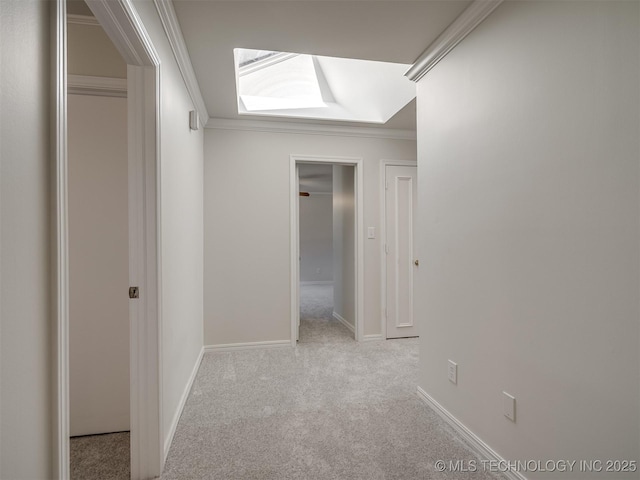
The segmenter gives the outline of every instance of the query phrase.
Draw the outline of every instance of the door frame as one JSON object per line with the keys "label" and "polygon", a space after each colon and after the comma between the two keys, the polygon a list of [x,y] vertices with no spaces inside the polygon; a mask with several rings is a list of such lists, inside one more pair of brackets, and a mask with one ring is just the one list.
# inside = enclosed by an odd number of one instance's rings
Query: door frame
{"label": "door frame", "polygon": [[417,173],[417,160],[398,160],[382,159],[380,163],[380,237],[381,287],[380,294],[381,308],[381,336],[385,341],[387,338],[387,274],[386,231],[386,196],[387,192],[386,183],[386,166],[403,166],[416,167]]}
{"label": "door frame", "polygon": [[[128,126],[129,230],[129,284],[139,287],[140,298],[129,301],[130,331],[130,371],[131,477],[135,480],[160,476],[164,461],[162,430],[161,294],[160,231],[160,63],[159,56],[131,0],[86,0],[96,18],[127,63]],[[55,104],[54,139],[55,160],[54,201],[54,273],[55,277],[54,314],[56,319],[55,354],[55,433],[54,476],[62,480],[70,478],[69,433],[69,284],[67,150],[67,47],[66,0],[56,0],[53,7],[55,65],[54,100]]]}
{"label": "door frame", "polygon": [[355,249],[355,290],[356,294],[355,305],[355,340],[360,343],[364,338],[364,182],[363,159],[359,157],[348,157],[305,155],[291,154],[290,159],[290,248],[291,316],[291,345],[295,348],[297,343],[299,316],[299,295],[300,291],[299,278],[299,226],[298,209],[299,201],[297,168],[298,164],[325,164],[349,166],[354,166],[355,186]]}

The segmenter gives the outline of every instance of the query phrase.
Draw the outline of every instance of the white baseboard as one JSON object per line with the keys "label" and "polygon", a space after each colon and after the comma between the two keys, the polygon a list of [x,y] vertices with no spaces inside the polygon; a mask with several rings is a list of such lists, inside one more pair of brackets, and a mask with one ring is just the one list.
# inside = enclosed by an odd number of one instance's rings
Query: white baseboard
{"label": "white baseboard", "polygon": [[[419,398],[429,407],[433,410],[446,422],[474,449],[481,459],[499,463],[508,462],[468,428],[420,387],[417,387],[417,393]],[[515,471],[500,472],[507,478],[511,480],[527,480],[527,478],[520,473]]]}
{"label": "white baseboard", "polygon": [[351,332],[355,334],[355,327],[351,324],[344,318],[341,315],[334,311],[332,315],[337,320],[350,330]]}
{"label": "white baseboard", "polygon": [[365,342],[382,341],[386,339],[380,334],[371,334],[369,335],[364,335],[362,341]]}
{"label": "white baseboard", "polygon": [[204,351],[208,353],[211,352],[221,352],[245,350],[267,348],[273,348],[292,347],[291,340],[280,340],[276,341],[272,341],[252,342],[242,343],[224,344],[208,345],[204,347]]}
{"label": "white baseboard", "polygon": [[182,414],[187,400],[190,393],[198,371],[201,364],[204,353],[204,348],[202,348],[198,356],[191,373],[185,388],[181,396],[180,400],[169,429],[169,433],[165,438],[163,464],[166,460],[174,437],[179,420]]}
{"label": "white baseboard", "polygon": [[300,281],[300,285],[304,286],[309,285],[333,285],[333,281]]}

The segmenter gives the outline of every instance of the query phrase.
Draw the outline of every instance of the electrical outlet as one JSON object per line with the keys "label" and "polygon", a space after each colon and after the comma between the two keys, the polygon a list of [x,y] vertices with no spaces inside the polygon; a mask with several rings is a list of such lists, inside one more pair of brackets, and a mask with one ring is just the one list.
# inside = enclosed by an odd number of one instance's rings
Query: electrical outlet
{"label": "electrical outlet", "polygon": [[514,422],[516,421],[516,400],[513,396],[508,393],[503,391],[503,412],[505,416],[509,419]]}
{"label": "electrical outlet", "polygon": [[321,269],[319,268],[316,269],[316,274],[320,274],[321,273]]}
{"label": "electrical outlet", "polygon": [[457,367],[458,367],[457,363],[453,362],[452,360],[448,360],[448,378],[452,383],[457,384]]}

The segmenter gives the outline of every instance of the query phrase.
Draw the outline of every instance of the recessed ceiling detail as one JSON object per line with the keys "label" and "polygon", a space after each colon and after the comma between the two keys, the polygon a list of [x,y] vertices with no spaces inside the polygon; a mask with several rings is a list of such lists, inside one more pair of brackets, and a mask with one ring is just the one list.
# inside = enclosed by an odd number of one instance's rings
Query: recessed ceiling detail
{"label": "recessed ceiling detail", "polygon": [[362,122],[384,124],[416,96],[416,85],[403,75],[410,65],[362,60],[317,56],[313,55],[234,48],[238,113],[242,115],[254,115]]}

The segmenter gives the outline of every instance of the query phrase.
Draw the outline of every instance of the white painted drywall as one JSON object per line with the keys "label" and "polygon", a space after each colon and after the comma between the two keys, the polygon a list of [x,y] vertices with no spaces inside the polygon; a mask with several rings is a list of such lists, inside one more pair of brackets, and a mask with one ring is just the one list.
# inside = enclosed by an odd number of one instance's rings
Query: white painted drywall
{"label": "white painted drywall", "polygon": [[355,297],[356,293],[355,284],[356,277],[355,262],[355,178],[355,166],[333,165],[333,249],[334,253],[333,260],[334,282],[333,294],[334,312],[344,319],[355,328],[356,301]]}
{"label": "white painted drywall", "polygon": [[127,99],[121,98],[68,95],[68,195],[69,217],[69,302],[70,436],[129,430],[129,324],[128,273],[128,167],[127,144]]}
{"label": "white painted drywall", "polygon": [[70,22],[67,30],[68,40],[68,74],[105,77],[126,78],[127,66],[117,50],[100,25],[87,25]]}
{"label": "white painted drywall", "polygon": [[299,197],[299,230],[300,252],[300,282],[329,282],[333,280],[333,202],[331,194],[320,194],[314,193],[307,197]]}
{"label": "white painted drywall", "polygon": [[170,437],[172,427],[177,420],[181,400],[203,345],[203,132],[189,130],[189,111],[195,109],[190,99],[153,2],[142,0],[134,0],[134,4],[160,56],[161,88],[161,208],[162,344],[162,404],[165,441]]}
{"label": "white painted drywall", "polygon": [[[420,341],[419,386],[506,459],[639,460],[639,297],[640,19],[638,2],[505,2],[419,83],[418,101],[419,247],[423,262],[416,287],[417,317],[426,319]],[[517,398],[516,424],[503,417],[501,396],[503,389]],[[458,363],[458,386],[447,381],[447,358]],[[559,476],[556,471],[545,478],[591,478],[581,471]],[[637,478],[637,473],[622,475],[600,473],[597,478]]]}
{"label": "white painted drywall", "polygon": [[51,378],[53,371],[51,297],[50,215],[51,211],[49,174],[52,169],[49,134],[50,67],[49,2],[28,0],[2,0],[0,4],[0,81],[2,92],[0,99],[0,389],[0,479],[52,479],[52,454],[53,394]]}
{"label": "white painted drywall", "polygon": [[[415,159],[415,141],[207,129],[205,133],[205,344],[211,345],[248,342],[289,340],[291,332],[290,238],[289,171],[291,154],[362,157],[364,166],[364,184],[365,226],[378,226],[380,221],[379,184],[380,159]],[[365,240],[365,330],[365,334],[380,334],[380,239]]]}

